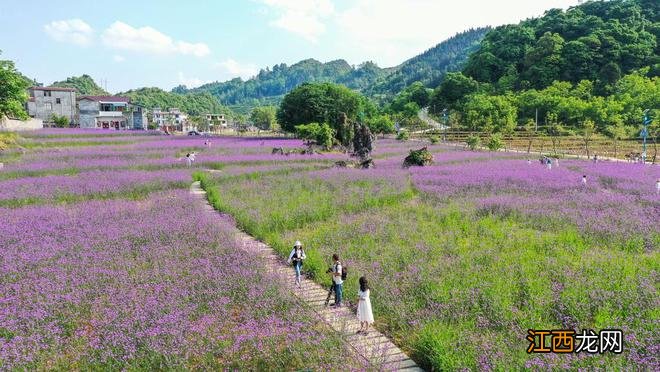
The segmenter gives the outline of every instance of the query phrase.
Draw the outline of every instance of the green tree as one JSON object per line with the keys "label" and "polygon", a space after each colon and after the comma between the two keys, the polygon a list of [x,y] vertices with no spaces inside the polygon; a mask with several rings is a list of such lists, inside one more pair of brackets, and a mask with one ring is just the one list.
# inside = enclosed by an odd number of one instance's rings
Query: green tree
{"label": "green tree", "polygon": [[6,116],[23,120],[27,120],[28,116],[24,108],[25,103],[28,99],[27,89],[29,85],[28,81],[16,70],[13,62],[8,60],[0,60],[0,116]]}
{"label": "green tree", "polygon": [[595,131],[595,124],[591,119],[586,119],[582,124],[580,133],[584,144],[585,150],[587,157],[590,157],[590,152],[589,145],[593,138]]}
{"label": "green tree", "polygon": [[473,151],[477,149],[480,145],[481,141],[479,136],[475,134],[471,134],[467,137],[466,142],[467,146]]}
{"label": "green tree", "polygon": [[277,108],[273,106],[260,106],[253,109],[250,116],[250,120],[261,130],[271,130],[275,129],[277,124],[276,117]]}
{"label": "green tree", "polygon": [[293,90],[284,97],[277,112],[277,121],[286,132],[294,132],[297,125],[317,122],[328,123],[344,146],[350,145],[352,126],[347,124],[344,120],[353,121],[367,119],[375,114],[375,107],[363,96],[343,86],[331,83],[306,83]]}
{"label": "green tree", "polygon": [[432,109],[431,111],[436,114],[445,109],[459,109],[459,102],[467,96],[477,92],[479,88],[479,83],[473,79],[459,72],[457,73],[448,73],[443,81],[435,90],[431,98],[430,105]]}
{"label": "green tree", "polygon": [[504,96],[491,96],[484,94],[475,94],[468,97],[465,108],[469,129],[474,131],[495,132],[508,133],[512,132],[515,128],[517,120],[517,110],[510,97]]}
{"label": "green tree", "polygon": [[315,143],[328,149],[332,147],[335,135],[334,131],[329,125],[325,123],[321,124],[317,123],[310,123],[303,125],[299,125],[295,127],[296,136],[301,139],[304,139],[308,141],[314,141]]}
{"label": "green tree", "polygon": [[504,147],[504,142],[501,133],[495,133],[490,136],[490,137],[487,143],[487,147],[492,151],[497,151],[502,148]]}
{"label": "green tree", "polygon": [[393,133],[395,132],[395,126],[391,116],[387,114],[382,114],[369,119],[366,123],[374,134],[381,134],[381,135]]}

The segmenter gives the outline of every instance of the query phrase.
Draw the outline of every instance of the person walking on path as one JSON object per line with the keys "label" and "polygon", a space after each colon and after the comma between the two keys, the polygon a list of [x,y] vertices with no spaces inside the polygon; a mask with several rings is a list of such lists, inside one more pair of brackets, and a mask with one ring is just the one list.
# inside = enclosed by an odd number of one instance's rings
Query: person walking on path
{"label": "person walking on path", "polygon": [[369,327],[374,321],[370,299],[370,291],[367,278],[363,275],[359,280],[360,288],[358,292],[358,301],[357,316],[360,323],[360,328],[357,332],[357,334],[363,333],[367,335]]}
{"label": "person walking on path", "polygon": [[301,269],[303,261],[306,257],[305,253],[302,247],[302,243],[300,241],[296,241],[287,261],[289,264],[293,263],[296,275],[296,283],[300,288],[301,284]]}
{"label": "person walking on path", "polygon": [[332,270],[332,278],[334,286],[335,296],[335,307],[341,307],[342,303],[343,288],[342,271],[342,265],[337,254],[333,254],[333,260],[334,262]]}

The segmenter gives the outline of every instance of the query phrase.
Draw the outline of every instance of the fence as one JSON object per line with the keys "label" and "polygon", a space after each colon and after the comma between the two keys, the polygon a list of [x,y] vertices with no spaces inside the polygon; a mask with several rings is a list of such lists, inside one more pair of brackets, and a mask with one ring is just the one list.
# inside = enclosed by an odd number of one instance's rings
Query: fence
{"label": "fence", "polygon": [[[528,151],[538,153],[563,154],[577,156],[587,156],[585,141],[581,136],[563,136],[559,137],[541,136],[530,136],[520,133],[514,133],[502,137],[506,149],[522,151]],[[615,141],[609,138],[595,134],[588,144],[589,153],[590,157],[595,154],[601,157],[628,159],[642,153],[642,140],[630,139]],[[447,142],[465,143],[469,135],[478,135],[483,144],[487,142],[490,135],[486,133],[477,133],[461,131],[438,131],[415,134],[412,136],[425,138],[435,136]],[[654,162],[657,157],[657,141],[647,141],[647,160]]]}

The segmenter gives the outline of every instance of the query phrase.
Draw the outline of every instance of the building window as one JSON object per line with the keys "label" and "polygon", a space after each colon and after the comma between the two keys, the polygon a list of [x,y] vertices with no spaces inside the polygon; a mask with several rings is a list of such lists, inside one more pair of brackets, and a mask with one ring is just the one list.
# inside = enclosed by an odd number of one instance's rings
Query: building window
{"label": "building window", "polygon": [[44,89],[43,93],[44,91],[44,95],[45,97],[49,97],[51,96],[51,92],[49,91],[45,91]]}
{"label": "building window", "polygon": [[56,98],[56,104],[61,104],[61,99],[60,98]]}
{"label": "building window", "polygon": [[48,102],[46,103],[45,104],[45,109],[48,110],[52,110],[52,103]]}

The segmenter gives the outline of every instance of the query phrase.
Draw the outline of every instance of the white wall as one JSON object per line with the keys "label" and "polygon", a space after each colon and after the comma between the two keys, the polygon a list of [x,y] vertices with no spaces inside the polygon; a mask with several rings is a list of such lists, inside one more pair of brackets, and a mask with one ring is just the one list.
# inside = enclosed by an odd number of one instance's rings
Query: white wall
{"label": "white wall", "polygon": [[26,121],[17,120],[13,119],[9,119],[5,117],[0,117],[0,131],[13,131],[32,130],[43,129],[43,121],[40,119],[35,119],[33,118]]}

